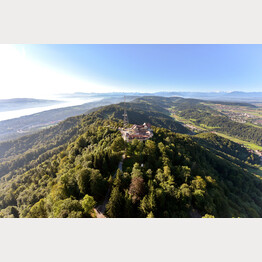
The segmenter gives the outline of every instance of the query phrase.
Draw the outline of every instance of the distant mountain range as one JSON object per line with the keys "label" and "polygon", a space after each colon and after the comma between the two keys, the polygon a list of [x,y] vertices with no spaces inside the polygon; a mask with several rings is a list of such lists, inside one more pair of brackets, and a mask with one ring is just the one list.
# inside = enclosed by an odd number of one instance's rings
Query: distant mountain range
{"label": "distant mountain range", "polygon": [[100,93],[86,93],[78,92],[71,94],[64,94],[60,96],[65,97],[72,97],[76,98],[98,96],[111,96],[109,97],[116,96],[149,96],[147,95],[154,96],[160,96],[167,97],[176,96],[186,98],[194,98],[208,100],[230,101],[241,102],[262,102],[262,92],[244,92],[240,91],[226,92],[167,92],[163,91],[165,92],[146,93],[134,92],[122,92]]}

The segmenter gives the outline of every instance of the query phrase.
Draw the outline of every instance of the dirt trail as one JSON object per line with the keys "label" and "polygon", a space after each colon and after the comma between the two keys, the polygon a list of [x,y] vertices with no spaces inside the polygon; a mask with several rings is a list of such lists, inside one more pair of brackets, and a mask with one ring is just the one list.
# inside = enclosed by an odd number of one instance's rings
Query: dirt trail
{"label": "dirt trail", "polygon": [[[111,191],[111,187],[110,189],[109,187],[104,200],[103,203],[95,208],[94,209],[94,210],[96,214],[97,218],[106,218],[105,214],[104,216],[106,210],[106,206],[109,200]],[[123,161],[125,159],[125,155],[122,155],[122,158],[118,165],[118,170],[119,168],[121,172],[122,171]],[[117,171],[116,171],[113,177],[114,178],[116,177]]]}

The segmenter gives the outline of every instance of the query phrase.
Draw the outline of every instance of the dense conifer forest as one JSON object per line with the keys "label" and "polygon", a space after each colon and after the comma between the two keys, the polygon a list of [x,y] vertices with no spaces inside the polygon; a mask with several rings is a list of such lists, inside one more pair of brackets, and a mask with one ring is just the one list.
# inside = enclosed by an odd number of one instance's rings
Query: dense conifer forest
{"label": "dense conifer forest", "polygon": [[[158,217],[162,218],[191,217],[262,217],[262,179],[249,170],[260,162],[258,157],[237,144],[214,134],[206,133],[196,135],[171,117],[167,109],[172,106],[179,107],[181,114],[190,107],[202,107],[198,100],[175,98],[145,97],[126,104],[130,124],[148,122],[153,125],[154,138],[143,142],[134,139],[130,144],[123,140],[118,128],[122,126],[123,103],[99,108],[88,114],[70,118],[53,127],[34,134],[0,144],[0,217],[70,217],[81,218],[96,217],[95,208],[103,203],[107,197],[105,216],[110,218],[119,217]],[[117,167],[124,156],[122,171]],[[210,107],[208,113],[216,114]],[[255,134],[251,140],[257,140]]]}

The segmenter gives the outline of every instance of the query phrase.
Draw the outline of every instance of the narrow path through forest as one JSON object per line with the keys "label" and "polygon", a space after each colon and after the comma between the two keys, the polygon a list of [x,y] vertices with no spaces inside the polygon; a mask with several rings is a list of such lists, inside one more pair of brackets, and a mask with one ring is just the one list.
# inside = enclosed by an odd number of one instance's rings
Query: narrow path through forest
{"label": "narrow path through forest", "polygon": [[[94,209],[97,218],[106,218],[105,214],[106,210],[106,206],[109,200],[111,191],[111,187],[109,187],[104,200],[103,203],[95,208]],[[123,153],[122,158],[118,165],[118,170],[119,168],[122,173],[123,160],[125,159],[125,153],[124,155]],[[117,171],[116,171],[113,177],[114,178],[116,177]]]}

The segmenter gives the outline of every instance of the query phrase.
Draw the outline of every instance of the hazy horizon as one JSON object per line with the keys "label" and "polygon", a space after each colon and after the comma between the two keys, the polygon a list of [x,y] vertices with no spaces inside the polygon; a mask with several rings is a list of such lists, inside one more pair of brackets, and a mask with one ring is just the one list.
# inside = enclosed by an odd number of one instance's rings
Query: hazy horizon
{"label": "hazy horizon", "polygon": [[244,91],[236,90],[234,91],[155,91],[149,92],[151,91],[145,92],[134,91],[128,92],[115,91],[113,92],[82,92],[78,91],[70,93],[65,93],[51,94],[43,96],[44,95],[26,96],[12,96],[4,98],[0,98],[0,100],[22,99],[41,99],[46,100],[44,99],[50,100],[54,100],[61,101],[67,103],[66,99],[71,95],[82,94],[86,95],[90,95],[92,98],[92,95],[107,94],[148,94],[167,93],[187,93],[212,94],[221,94],[242,93],[247,93],[245,94],[254,93],[262,93],[262,91]]}
{"label": "hazy horizon", "polygon": [[1,74],[0,83],[1,89],[0,99],[18,97],[28,97],[45,98],[53,96],[59,93],[73,93],[77,92],[94,93],[123,92],[140,92],[151,93],[164,91],[171,92],[224,92],[241,91],[260,92],[262,84],[262,45],[29,45],[0,45],[0,70]]}

